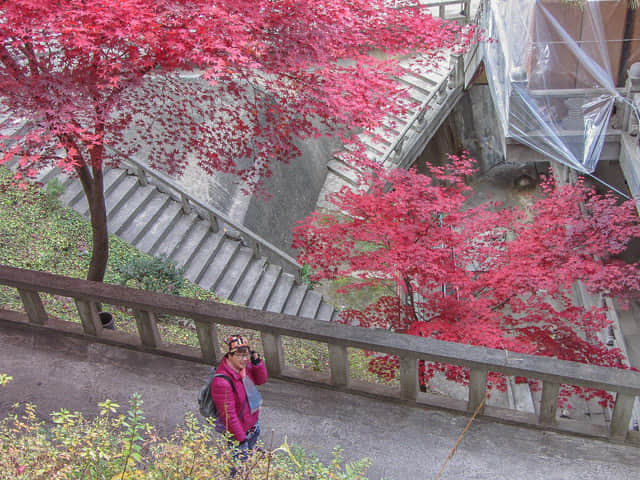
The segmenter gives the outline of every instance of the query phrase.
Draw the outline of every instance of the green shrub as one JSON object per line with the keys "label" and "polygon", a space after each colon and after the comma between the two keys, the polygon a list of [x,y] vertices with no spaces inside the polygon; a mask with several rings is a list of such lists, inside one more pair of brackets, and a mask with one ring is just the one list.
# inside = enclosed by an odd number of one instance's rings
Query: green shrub
{"label": "green shrub", "polygon": [[176,294],[183,288],[185,281],[183,274],[185,269],[179,268],[165,256],[153,257],[141,254],[134,254],[122,259],[122,263],[116,264],[113,269],[116,276],[121,284],[163,293]]}
{"label": "green shrub", "polygon": [[253,453],[245,463],[234,464],[229,439],[216,434],[210,424],[199,422],[191,412],[186,415],[184,424],[168,437],[159,437],[152,426],[145,422],[141,396],[135,394],[131,397],[128,412],[119,413],[120,406],[109,399],[99,404],[100,412],[95,418],[87,418],[81,413],[62,409],[51,414],[53,426],[37,418],[35,405],[14,406],[14,412],[0,422],[0,480],[57,478],[61,479],[122,480],[140,479],[205,480],[229,477],[230,467],[235,466],[238,470],[237,479],[265,479],[299,480],[318,479],[365,480],[365,472],[370,463],[368,458],[344,465],[341,448],[334,449],[334,458],[328,466],[286,442],[274,449]]}
{"label": "green shrub", "polygon": [[300,272],[301,281],[311,289],[312,289],[319,283],[311,279],[313,273],[310,265],[306,263],[302,265]]}
{"label": "green shrub", "polygon": [[61,206],[59,199],[60,197],[66,190],[62,183],[56,178],[52,178],[46,185],[46,194],[47,200],[52,208],[60,208]]}

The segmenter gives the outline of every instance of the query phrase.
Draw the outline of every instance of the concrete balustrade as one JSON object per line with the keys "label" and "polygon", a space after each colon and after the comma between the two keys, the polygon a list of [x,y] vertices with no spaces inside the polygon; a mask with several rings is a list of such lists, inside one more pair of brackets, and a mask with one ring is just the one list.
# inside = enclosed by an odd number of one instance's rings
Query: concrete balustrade
{"label": "concrete balustrade", "polygon": [[[46,273],[0,266],[0,284],[17,289],[23,302],[24,313],[0,309],[0,321],[25,328],[62,331],[69,335],[84,337],[93,342],[101,342],[172,357],[213,364],[219,363],[222,357],[217,334],[217,324],[254,330],[260,333],[266,363],[271,376],[357,394],[376,396],[405,404],[448,409],[470,414],[478,409],[483,417],[546,429],[599,437],[614,441],[640,445],[640,432],[628,430],[635,397],[640,396],[640,372],[608,368],[394,333],[377,329],[367,329],[238,307],[59,276]],[[557,418],[556,409],[561,384],[600,389],[615,393],[616,402],[609,428],[577,420]],[[487,391],[488,372],[543,380],[543,392],[538,415],[483,404]],[[421,392],[418,383],[418,361],[438,362],[470,368],[470,382],[468,400],[461,401]],[[400,388],[370,384],[350,378],[348,347],[399,356],[400,361]],[[295,368],[286,364],[281,337],[294,337],[328,344],[330,369],[327,373]],[[156,317],[160,314],[188,318],[194,321],[199,341],[199,349],[163,343],[159,335]],[[102,303],[131,308],[135,314],[138,336],[101,328],[97,305]],[[39,293],[45,293],[72,298],[75,302],[81,323],[64,322],[48,317]]]}

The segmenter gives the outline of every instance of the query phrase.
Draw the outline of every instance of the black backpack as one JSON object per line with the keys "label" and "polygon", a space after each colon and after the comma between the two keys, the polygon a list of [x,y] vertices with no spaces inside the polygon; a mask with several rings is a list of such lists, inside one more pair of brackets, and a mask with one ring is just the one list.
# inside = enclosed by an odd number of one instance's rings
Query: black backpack
{"label": "black backpack", "polygon": [[206,418],[218,418],[218,413],[215,404],[212,399],[211,394],[211,385],[214,378],[221,377],[225,379],[231,386],[235,395],[235,388],[231,379],[226,374],[217,374],[214,366],[209,374],[206,384],[202,386],[199,392],[198,397],[199,410],[202,416]]}

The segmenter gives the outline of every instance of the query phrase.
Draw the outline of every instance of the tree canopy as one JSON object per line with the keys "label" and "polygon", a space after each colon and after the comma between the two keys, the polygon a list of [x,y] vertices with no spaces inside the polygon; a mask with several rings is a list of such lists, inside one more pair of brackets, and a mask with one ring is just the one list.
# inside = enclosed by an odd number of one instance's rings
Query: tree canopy
{"label": "tree canopy", "polygon": [[179,174],[191,157],[207,172],[222,171],[236,174],[254,188],[271,173],[271,161],[290,162],[299,153],[292,140],[323,134],[345,135],[354,128],[375,127],[388,112],[403,112],[402,89],[394,79],[400,56],[419,51],[423,62],[435,62],[444,50],[467,45],[473,30],[433,18],[418,4],[377,0],[147,0],[16,0],[0,3],[0,101],[13,115],[29,119],[31,130],[16,142],[5,141],[2,163],[15,156],[20,157],[18,176],[33,176],[37,170],[53,164],[79,176],[88,199],[94,231],[93,259],[88,278],[102,280],[108,251],[102,172],[106,159],[104,147],[115,146],[125,156],[144,152],[151,164]]}
{"label": "tree canopy", "polygon": [[[589,292],[624,298],[640,295],[640,265],[617,259],[632,239],[640,237],[634,201],[620,202],[612,195],[599,195],[583,183],[556,186],[550,176],[530,198],[527,207],[506,207],[491,201],[472,205],[468,200],[471,190],[466,178],[473,172],[474,161],[465,154],[451,157],[447,166],[429,166],[429,176],[402,170],[387,171],[380,169],[364,179],[370,188],[353,191],[345,188],[332,200],[336,213],[316,212],[296,226],[293,246],[300,249],[299,260],[312,266],[315,280],[347,278],[353,280],[344,289],[361,289],[371,286],[385,286],[389,293],[362,310],[350,309],[342,313],[343,322],[368,327],[377,327],[408,334],[613,367],[620,367],[621,350],[605,346],[597,335],[610,324],[601,305],[591,308],[580,305],[573,292],[574,284],[580,280]],[[464,368],[421,364],[421,382],[423,387],[438,369],[451,379],[468,382],[468,372]],[[395,357],[377,356],[371,359],[370,369],[386,376],[394,376],[398,361]],[[501,379],[492,379],[501,387]]]}

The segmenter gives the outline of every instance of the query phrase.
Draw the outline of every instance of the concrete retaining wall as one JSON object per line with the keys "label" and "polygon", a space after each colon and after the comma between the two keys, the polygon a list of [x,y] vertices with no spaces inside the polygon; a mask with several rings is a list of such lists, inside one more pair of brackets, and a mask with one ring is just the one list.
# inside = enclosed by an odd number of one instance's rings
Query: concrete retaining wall
{"label": "concrete retaining wall", "polygon": [[416,162],[418,169],[427,161],[438,164],[445,161],[447,153],[456,153],[466,149],[471,152],[471,156],[477,159],[480,170],[485,171],[504,161],[504,151],[501,138],[502,132],[489,89],[488,85],[475,85],[465,92],[463,96]]}

